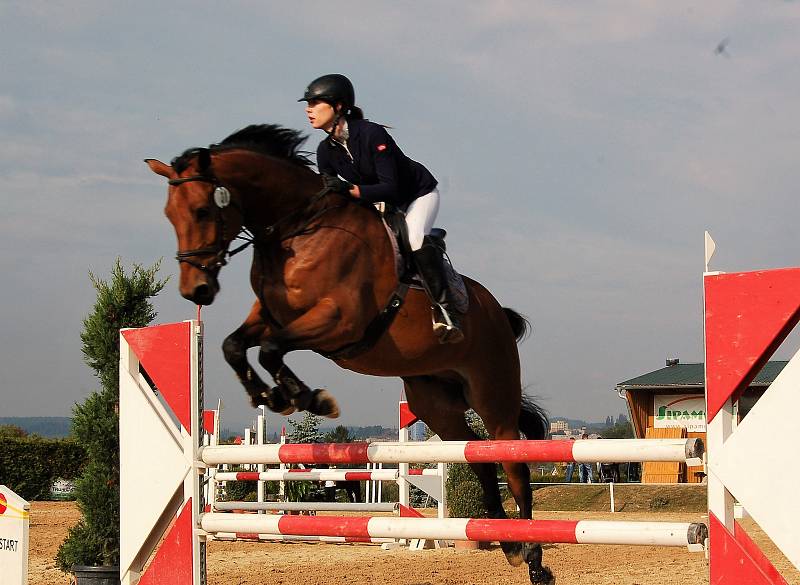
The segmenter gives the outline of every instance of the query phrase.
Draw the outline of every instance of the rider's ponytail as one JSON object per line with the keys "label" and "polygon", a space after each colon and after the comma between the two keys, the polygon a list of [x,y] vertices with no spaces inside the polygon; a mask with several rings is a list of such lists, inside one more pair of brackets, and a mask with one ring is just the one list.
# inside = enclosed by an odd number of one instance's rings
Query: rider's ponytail
{"label": "rider's ponytail", "polygon": [[349,111],[346,117],[350,119],[360,120],[364,120],[364,114],[361,108],[354,105],[354,106],[350,107]]}

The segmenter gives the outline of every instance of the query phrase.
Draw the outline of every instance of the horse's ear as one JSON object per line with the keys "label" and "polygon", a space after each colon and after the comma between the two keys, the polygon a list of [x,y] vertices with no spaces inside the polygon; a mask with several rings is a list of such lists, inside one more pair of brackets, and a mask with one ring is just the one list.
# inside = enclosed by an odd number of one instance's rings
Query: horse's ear
{"label": "horse's ear", "polygon": [[169,179],[175,178],[177,176],[174,170],[171,166],[156,159],[145,159],[144,163],[145,162],[150,168],[153,172]]}
{"label": "horse's ear", "polygon": [[201,148],[197,149],[197,158],[198,166],[201,173],[205,172],[211,165],[211,161],[210,152],[208,148]]}

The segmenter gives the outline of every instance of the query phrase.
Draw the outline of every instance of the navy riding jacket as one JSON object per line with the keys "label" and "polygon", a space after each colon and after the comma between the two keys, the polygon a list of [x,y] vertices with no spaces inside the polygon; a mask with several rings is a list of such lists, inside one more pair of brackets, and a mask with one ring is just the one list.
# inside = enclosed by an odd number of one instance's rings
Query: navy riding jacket
{"label": "navy riding jacket", "polygon": [[329,137],[322,141],[317,148],[317,165],[320,173],[340,176],[349,182],[359,186],[362,199],[372,203],[384,201],[398,207],[404,207],[420,196],[428,194],[435,189],[438,183],[431,173],[421,164],[407,157],[399,148],[383,126],[367,120],[347,119],[348,129],[347,150],[343,145]]}

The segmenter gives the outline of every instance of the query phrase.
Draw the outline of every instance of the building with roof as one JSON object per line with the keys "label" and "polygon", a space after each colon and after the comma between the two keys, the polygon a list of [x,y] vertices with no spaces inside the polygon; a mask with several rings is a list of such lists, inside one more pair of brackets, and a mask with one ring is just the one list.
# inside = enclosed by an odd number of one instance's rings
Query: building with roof
{"label": "building with roof", "polygon": [[[636,438],[665,438],[698,437],[706,440],[704,363],[682,363],[677,359],[667,359],[665,367],[616,384],[615,390],[621,398],[625,399]],[[682,464],[667,464],[645,463],[641,480],[646,483],[703,482],[704,475],[702,467],[687,467]],[[740,399],[738,416],[741,420],[774,380],[788,362],[784,361],[770,361],[761,370]]]}

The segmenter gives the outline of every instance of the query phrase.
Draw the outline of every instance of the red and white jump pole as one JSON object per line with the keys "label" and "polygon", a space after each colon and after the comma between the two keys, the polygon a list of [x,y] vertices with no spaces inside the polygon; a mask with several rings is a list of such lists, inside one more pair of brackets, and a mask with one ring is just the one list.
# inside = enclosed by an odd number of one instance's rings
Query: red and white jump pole
{"label": "red and white jump pole", "polygon": [[218,513],[208,513],[201,516],[201,528],[208,533],[227,532],[240,532],[294,535],[316,534],[323,536],[366,539],[375,538],[451,540],[590,544],[651,545],[685,547],[692,544],[702,550],[707,533],[703,524],[689,523],[645,522],[482,519],[387,517],[347,517],[246,515]]}
{"label": "red and white jump pole", "polygon": [[452,441],[405,443],[380,442],[366,443],[302,444],[236,446],[224,445],[203,447],[199,456],[206,465],[258,463],[269,464],[288,463],[335,464],[433,462],[460,463],[535,462],[570,461],[586,463],[628,461],[638,462],[651,461],[678,461],[699,465],[703,454],[703,441],[691,439],[617,439],[606,441],[513,440],[503,441]]}

